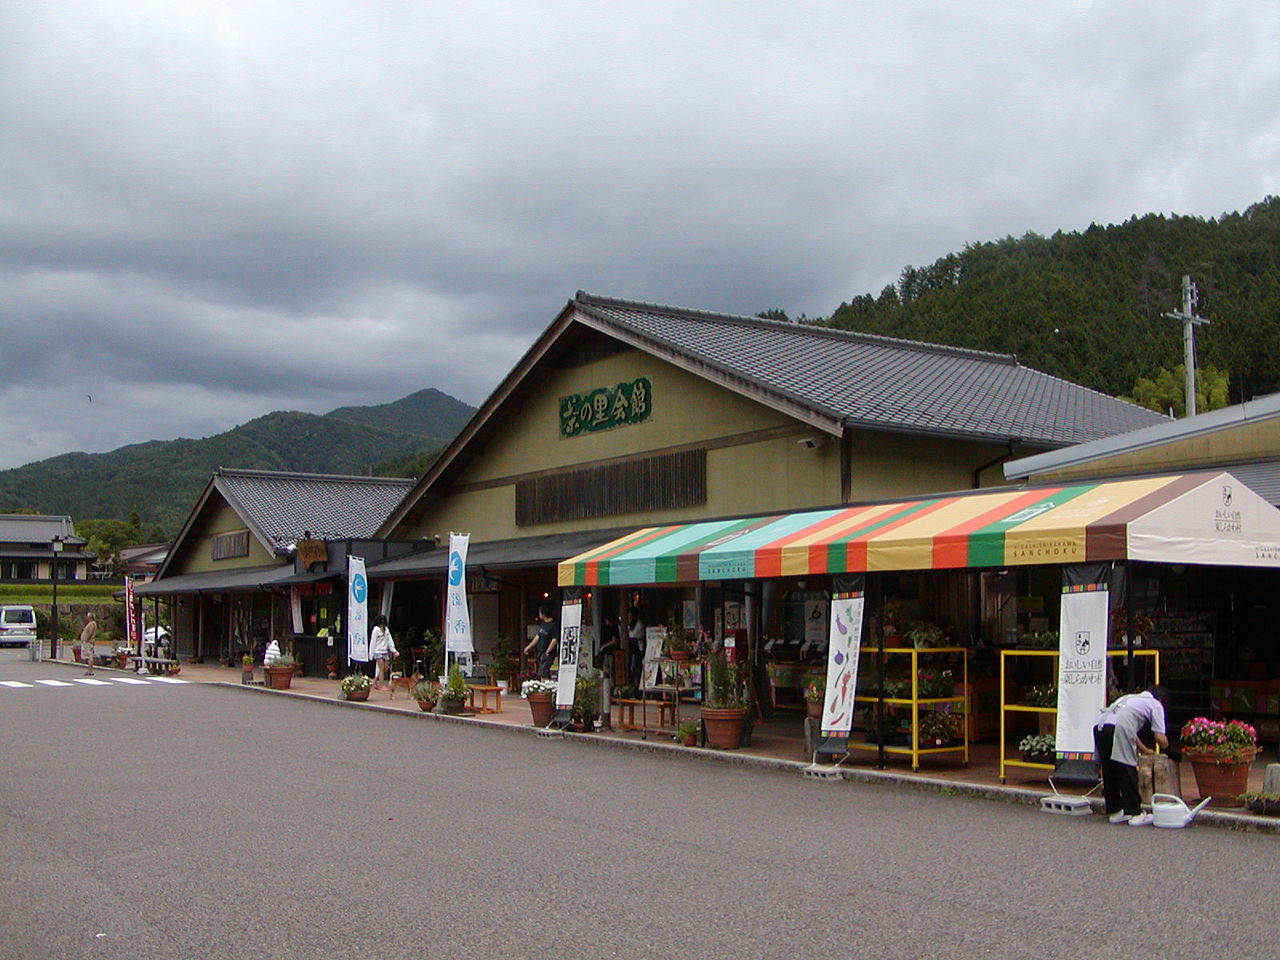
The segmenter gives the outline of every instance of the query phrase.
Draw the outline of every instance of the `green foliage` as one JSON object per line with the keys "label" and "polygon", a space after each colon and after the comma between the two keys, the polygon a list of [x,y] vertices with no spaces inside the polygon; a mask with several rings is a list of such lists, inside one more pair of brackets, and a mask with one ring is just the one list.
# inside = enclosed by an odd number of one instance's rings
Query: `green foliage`
{"label": "green foliage", "polygon": [[746,700],[741,686],[737,664],[730,664],[722,650],[714,650],[706,658],[707,695],[706,706],[716,709],[740,708],[746,706]]}
{"label": "green foliage", "polygon": [[440,697],[459,701],[468,697],[469,689],[458,665],[455,661],[449,668],[446,684],[440,688]]}
{"label": "green foliage", "polygon": [[896,286],[885,288],[877,299],[866,293],[838,306],[827,324],[841,328],[1013,354],[1030,366],[1118,396],[1159,365],[1172,370],[1182,358],[1182,327],[1162,314],[1181,308],[1181,276],[1189,273],[1200,287],[1199,313],[1213,321],[1195,331],[1201,363],[1232,372],[1227,402],[1237,402],[1280,389],[1280,197],[1269,197],[1244,211],[1209,219],[1151,214],[1111,226],[1091,225],[1082,232],[1035,235],[971,244],[924,267],[905,267]]}
{"label": "green foliage", "polygon": [[144,542],[142,532],[136,522],[113,519],[88,519],[75,521],[76,534],[88,540],[86,549],[97,557],[97,565],[106,570],[113,576],[118,574],[121,568],[120,555],[121,550]]}
{"label": "green foliage", "polygon": [[[1186,416],[1185,391],[1185,364],[1179,364],[1172,369],[1162,368],[1151,378],[1141,377],[1136,380],[1130,396],[1123,398],[1158,412],[1167,413],[1172,410],[1174,416],[1180,418]],[[1195,393],[1197,413],[1201,413],[1226,407],[1228,397],[1228,375],[1215,367],[1197,368]]]}
{"label": "green foliage", "polygon": [[[73,584],[60,581],[58,585],[58,598],[59,606],[74,604],[116,604],[112,594],[121,587],[111,584],[78,582]],[[18,604],[49,605],[52,601],[52,588],[50,584],[0,583],[0,602],[8,604]]]}
{"label": "green foliage", "polygon": [[[424,390],[391,404],[366,408],[342,408],[324,416],[295,412],[274,412],[212,437],[139,443],[101,454],[70,453],[0,472],[0,512],[32,511],[78,517],[96,517],[147,529],[146,541],[139,532],[134,542],[162,542],[178,532],[213,471],[223,465],[252,469],[358,475],[371,472],[372,465],[424,456],[423,449],[438,450],[474,412],[473,408],[433,390]],[[104,543],[111,544],[115,528],[105,529]]]}

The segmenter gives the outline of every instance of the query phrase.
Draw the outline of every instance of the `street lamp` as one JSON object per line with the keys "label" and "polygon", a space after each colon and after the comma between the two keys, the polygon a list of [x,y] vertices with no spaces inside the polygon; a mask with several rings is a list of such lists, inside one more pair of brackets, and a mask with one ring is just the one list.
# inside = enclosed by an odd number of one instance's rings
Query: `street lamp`
{"label": "street lamp", "polygon": [[64,539],[60,536],[54,536],[51,541],[52,557],[50,567],[50,574],[52,589],[52,594],[50,624],[51,641],[50,654],[51,659],[56,659],[58,655],[58,619],[57,596],[57,563],[64,544]]}

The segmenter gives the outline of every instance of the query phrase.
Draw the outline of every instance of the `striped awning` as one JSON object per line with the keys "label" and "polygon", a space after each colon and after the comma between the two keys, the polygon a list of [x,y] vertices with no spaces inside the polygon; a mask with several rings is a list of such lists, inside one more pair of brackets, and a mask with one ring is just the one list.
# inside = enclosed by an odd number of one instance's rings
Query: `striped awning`
{"label": "striped awning", "polygon": [[655,584],[814,575],[849,572],[973,568],[1133,559],[1195,564],[1280,567],[1280,512],[1228,473],[1201,473],[960,494],[761,517],[643,528],[559,564],[559,585]]}

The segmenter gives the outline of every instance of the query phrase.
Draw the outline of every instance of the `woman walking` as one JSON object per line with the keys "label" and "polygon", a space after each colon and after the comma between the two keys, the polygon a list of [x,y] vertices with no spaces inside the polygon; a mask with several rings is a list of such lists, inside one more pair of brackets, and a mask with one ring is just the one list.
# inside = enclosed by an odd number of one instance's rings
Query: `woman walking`
{"label": "woman walking", "polygon": [[398,653],[387,625],[388,621],[385,615],[379,614],[374,617],[374,625],[370,639],[370,653],[375,661],[376,668],[373,689],[390,689],[390,683],[384,684],[384,680],[389,680],[389,663],[392,658],[397,657]]}

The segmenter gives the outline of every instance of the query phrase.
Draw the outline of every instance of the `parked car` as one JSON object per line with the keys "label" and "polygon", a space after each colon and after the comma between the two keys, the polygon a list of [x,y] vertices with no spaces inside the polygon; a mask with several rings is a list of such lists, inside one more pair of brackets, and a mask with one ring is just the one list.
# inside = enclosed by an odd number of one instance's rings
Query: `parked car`
{"label": "parked car", "polygon": [[0,605],[0,645],[29,645],[36,635],[36,615],[33,607],[29,605]]}

